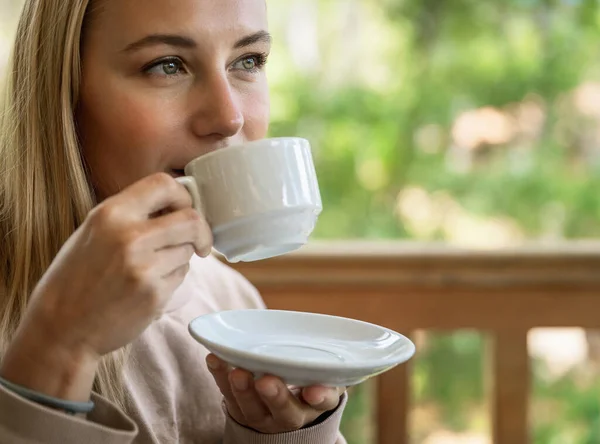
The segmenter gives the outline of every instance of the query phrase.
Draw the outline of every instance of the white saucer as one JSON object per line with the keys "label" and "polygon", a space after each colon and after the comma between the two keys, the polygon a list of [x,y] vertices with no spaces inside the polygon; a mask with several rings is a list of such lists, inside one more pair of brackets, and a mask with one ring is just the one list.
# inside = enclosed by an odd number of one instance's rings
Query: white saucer
{"label": "white saucer", "polygon": [[376,325],[350,319],[310,313],[270,310],[238,310],[220,312],[199,317],[189,324],[189,333],[214,354],[231,365],[248,370],[257,378],[265,374],[275,375],[283,379],[285,383],[302,387],[318,384],[329,386],[350,386],[358,384],[369,378],[387,371],[411,358],[415,352],[415,346],[409,339],[393,331]]}

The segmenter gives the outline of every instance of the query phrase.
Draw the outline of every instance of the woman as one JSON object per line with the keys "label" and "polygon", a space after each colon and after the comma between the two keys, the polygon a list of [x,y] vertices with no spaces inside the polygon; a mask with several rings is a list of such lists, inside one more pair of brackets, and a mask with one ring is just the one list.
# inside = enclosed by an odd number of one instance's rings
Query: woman
{"label": "woman", "polygon": [[293,394],[278,378],[268,376],[257,381],[241,369],[232,370],[193,341],[187,332],[187,323],[196,316],[217,310],[263,307],[261,299],[247,281],[209,255],[213,239],[204,219],[192,210],[189,195],[174,179],[190,159],[222,147],[265,137],[268,125],[269,103],[264,67],[270,48],[264,0],[28,0],[17,33],[0,131],[0,422],[0,443],[343,443],[338,428],[347,395],[335,389],[314,386]]}

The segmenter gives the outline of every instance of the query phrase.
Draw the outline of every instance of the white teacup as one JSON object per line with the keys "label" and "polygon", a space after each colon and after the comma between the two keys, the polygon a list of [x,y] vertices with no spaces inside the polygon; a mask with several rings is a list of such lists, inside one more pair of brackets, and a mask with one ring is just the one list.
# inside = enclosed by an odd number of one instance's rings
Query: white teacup
{"label": "white teacup", "polygon": [[307,243],[323,207],[309,141],[298,138],[277,138],[261,140],[218,150],[198,158],[188,164],[185,169],[186,176],[177,179],[192,195],[194,208],[203,214],[212,229],[214,240],[214,248],[232,263],[243,261],[248,262],[274,257],[296,250]]}

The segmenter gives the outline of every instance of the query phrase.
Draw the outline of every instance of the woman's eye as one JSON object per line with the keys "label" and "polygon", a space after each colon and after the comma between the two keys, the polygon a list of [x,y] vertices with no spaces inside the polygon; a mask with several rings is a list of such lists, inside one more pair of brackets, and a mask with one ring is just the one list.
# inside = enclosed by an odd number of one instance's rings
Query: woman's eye
{"label": "woman's eye", "polygon": [[266,55],[258,54],[257,55],[247,56],[243,57],[233,64],[233,69],[245,71],[250,72],[256,72],[263,68],[266,63]]}
{"label": "woman's eye", "polygon": [[251,58],[247,58],[243,60],[242,61],[243,68],[247,70],[252,70],[256,68],[257,63],[254,57]]}
{"label": "woman's eye", "polygon": [[164,59],[153,64],[144,70],[149,74],[167,77],[175,76],[185,71],[183,63],[180,59],[173,58],[171,59]]}

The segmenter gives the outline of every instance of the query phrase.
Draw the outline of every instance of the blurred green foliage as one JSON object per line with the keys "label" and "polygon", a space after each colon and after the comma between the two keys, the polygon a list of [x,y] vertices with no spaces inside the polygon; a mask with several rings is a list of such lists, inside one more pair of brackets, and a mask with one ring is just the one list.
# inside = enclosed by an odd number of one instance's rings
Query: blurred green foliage
{"label": "blurred green foliage", "polygon": [[[509,241],[588,238],[600,235],[600,3],[596,0],[279,0],[269,3],[272,31],[276,39],[269,69],[273,99],[272,136],[298,135],[310,139],[313,145],[325,208],[314,237],[322,239],[407,239],[465,241],[444,222],[448,210],[479,225],[496,220]],[[478,334],[459,333],[449,336],[432,336],[415,364],[416,397],[420,403],[436,402],[445,415],[446,427],[457,431],[472,428],[471,404],[483,403],[482,340]],[[569,374],[556,382],[537,378],[535,406],[560,403],[560,417],[535,424],[535,443],[564,442],[582,444],[599,442],[599,380],[593,377],[582,389]],[[461,127],[460,118],[483,109],[496,112],[468,120]],[[417,199],[406,199],[405,190],[418,190]],[[422,227],[440,214],[445,215],[428,229]],[[485,248],[489,237],[471,242]],[[573,429],[582,431],[566,439],[564,434]],[[486,136],[473,142],[473,133]],[[358,403],[350,405],[352,419]],[[430,207],[423,217],[412,217]]]}
{"label": "blurred green foliage", "polygon": [[[421,187],[429,191],[444,190],[472,213],[486,217],[505,216],[515,221],[529,239],[541,236],[549,208],[563,208],[566,219],[560,235],[571,238],[600,235],[600,224],[595,223],[600,213],[598,162],[594,155],[600,148],[597,140],[582,142],[577,131],[586,128],[587,119],[564,107],[569,94],[581,83],[599,78],[598,42],[600,37],[600,14],[597,1],[492,1],[446,0],[410,1],[388,0],[338,1],[316,0],[320,58],[318,66],[300,65],[288,51],[291,0],[270,5],[276,44],[270,67],[273,92],[272,136],[295,134],[309,138],[314,145],[326,211],[321,218],[315,236],[319,238],[411,238],[412,234],[393,210],[400,191],[408,185]],[[529,96],[541,103],[545,121],[541,132],[533,140],[480,147],[469,170],[453,168],[449,159],[452,154],[452,125],[463,112],[487,106],[501,108],[525,101]],[[419,148],[414,141],[420,130],[429,125],[440,129],[440,146]],[[357,20],[355,29],[341,25],[343,12],[347,21]],[[354,31],[360,38],[360,45],[351,37]]]}
{"label": "blurred green foliage", "polygon": [[[535,426],[535,442],[555,444],[565,443],[592,444],[600,442],[600,381],[597,376],[597,370],[590,374],[590,369],[574,369],[551,383],[544,378],[539,378],[535,381],[534,394],[537,399],[534,403],[533,415]],[[537,374],[544,373],[545,369],[541,362],[536,362],[534,367]]]}

